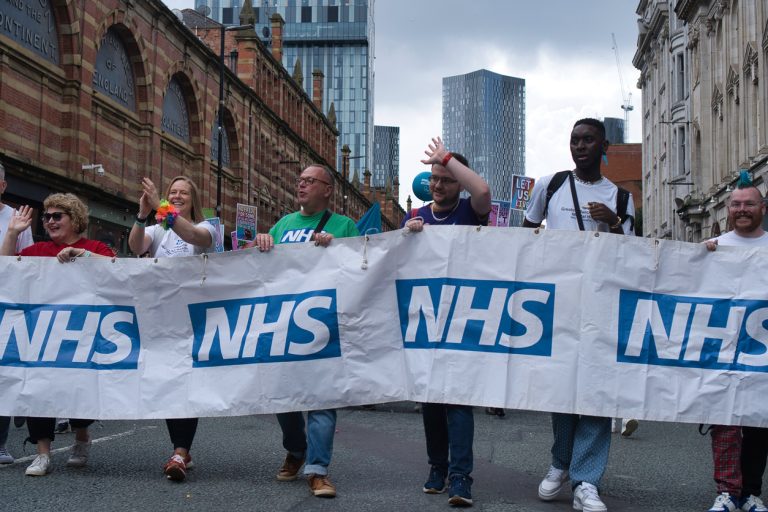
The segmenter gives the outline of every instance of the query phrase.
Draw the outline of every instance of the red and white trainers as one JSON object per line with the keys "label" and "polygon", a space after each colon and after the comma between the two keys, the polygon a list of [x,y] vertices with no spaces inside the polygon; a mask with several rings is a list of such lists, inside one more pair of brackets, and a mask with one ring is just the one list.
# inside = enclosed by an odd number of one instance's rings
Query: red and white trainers
{"label": "red and white trainers", "polygon": [[164,467],[164,473],[169,480],[180,482],[185,480],[186,476],[187,470],[192,468],[193,465],[191,455],[187,454],[187,456],[183,458],[178,454],[173,454]]}

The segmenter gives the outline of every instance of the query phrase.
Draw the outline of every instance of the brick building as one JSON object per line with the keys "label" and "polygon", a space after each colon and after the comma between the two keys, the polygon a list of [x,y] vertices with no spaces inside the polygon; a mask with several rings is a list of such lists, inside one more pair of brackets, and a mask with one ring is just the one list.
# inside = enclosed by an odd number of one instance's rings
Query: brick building
{"label": "brick building", "polygon": [[608,166],[601,162],[601,173],[614,183],[632,193],[635,208],[638,209],[642,207],[642,144],[636,143],[629,143],[625,144],[610,144],[606,156],[608,160]]}
{"label": "brick building", "polygon": [[[0,151],[9,184],[5,199],[12,204],[30,204],[39,211],[44,197],[57,190],[77,193],[89,206],[92,215],[88,236],[109,242],[121,253],[127,252],[127,235],[137,208],[139,177],[150,176],[162,190],[173,176],[188,174],[201,190],[203,207],[215,207],[217,194],[217,115],[220,73],[218,51],[219,27],[189,28],[159,0],[103,0],[84,2],[57,1],[29,3],[20,0],[0,3]],[[226,31],[226,55],[221,194],[222,216],[228,230],[233,227],[236,202],[259,206],[259,230],[266,230],[280,215],[296,209],[295,177],[310,162],[324,163],[336,170],[336,133],[332,112],[325,116],[249,27]],[[349,215],[356,219],[368,209],[373,191],[350,189],[346,203]],[[397,225],[404,212],[386,201],[382,205],[387,228]],[[333,208],[342,210],[342,187],[337,185]],[[35,234],[44,232],[36,218]]]}

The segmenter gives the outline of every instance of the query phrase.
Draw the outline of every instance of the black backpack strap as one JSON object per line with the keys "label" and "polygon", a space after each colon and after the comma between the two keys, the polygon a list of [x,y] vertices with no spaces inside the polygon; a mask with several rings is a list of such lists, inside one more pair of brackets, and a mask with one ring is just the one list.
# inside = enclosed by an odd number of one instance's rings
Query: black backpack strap
{"label": "black backpack strap", "polygon": [[320,233],[330,218],[332,214],[331,214],[330,210],[326,209],[322,217],[317,225],[314,230],[310,240],[314,242],[315,234]]}
{"label": "black backpack strap", "polygon": [[569,172],[568,174],[570,187],[574,208],[574,210],[579,228],[580,232],[585,230],[583,219],[575,185],[575,180],[572,174]]}
{"label": "black backpack strap", "polygon": [[546,218],[548,210],[548,205],[551,199],[554,194],[562,185],[571,173],[569,170],[566,170],[555,173],[552,177],[547,187],[546,193],[545,202],[543,213],[543,218]]}
{"label": "black backpack strap", "polygon": [[617,210],[616,212],[623,224],[627,219],[630,219],[630,225],[633,232],[634,230],[634,217],[627,214],[628,204],[630,196],[630,193],[626,190],[620,187],[617,187],[618,190],[617,195]]}

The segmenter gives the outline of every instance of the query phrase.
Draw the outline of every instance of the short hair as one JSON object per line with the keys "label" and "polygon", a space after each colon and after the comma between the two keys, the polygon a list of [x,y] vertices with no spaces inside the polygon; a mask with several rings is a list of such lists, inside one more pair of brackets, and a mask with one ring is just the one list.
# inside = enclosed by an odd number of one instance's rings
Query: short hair
{"label": "short hair", "polygon": [[89,212],[87,206],[75,195],[71,193],[55,193],[46,197],[43,204],[44,209],[57,208],[62,210],[70,216],[74,231],[78,234],[84,233],[88,227],[89,217]]}
{"label": "short hair", "polygon": [[593,118],[583,118],[576,121],[573,127],[574,128],[580,125],[586,125],[591,126],[597,129],[600,133],[603,139],[607,138],[606,137],[606,131],[605,126],[603,122],[597,119]]}
{"label": "short hair", "polygon": [[191,178],[182,175],[174,177],[171,181],[166,191],[166,200],[170,193],[171,189],[174,183],[178,181],[185,181],[190,187],[191,192],[192,208],[191,214],[193,223],[199,223],[205,220],[202,209],[199,191],[196,185]]}
{"label": "short hair", "polygon": [[335,180],[333,172],[327,165],[318,163],[312,163],[307,166],[304,170],[308,169],[312,167],[317,167],[322,169],[326,175],[329,184],[333,189]]}

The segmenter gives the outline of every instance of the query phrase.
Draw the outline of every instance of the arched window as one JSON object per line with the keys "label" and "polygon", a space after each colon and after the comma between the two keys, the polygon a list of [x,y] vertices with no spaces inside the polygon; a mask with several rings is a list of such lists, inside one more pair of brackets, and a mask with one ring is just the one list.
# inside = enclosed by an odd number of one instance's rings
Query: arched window
{"label": "arched window", "polygon": [[175,75],[170,81],[165,94],[163,104],[162,129],[170,135],[187,144],[190,144],[190,126],[189,115],[187,105],[180,82]]}
{"label": "arched window", "polygon": [[49,0],[38,0],[34,2],[16,2],[4,1],[0,2],[0,33],[48,61],[58,65],[60,60],[59,53],[59,38],[54,10]]}
{"label": "arched window", "polygon": [[135,82],[133,68],[124,44],[117,28],[113,26],[107,31],[102,39],[96,56],[96,60],[92,83],[94,89],[131,111],[136,111]]}

